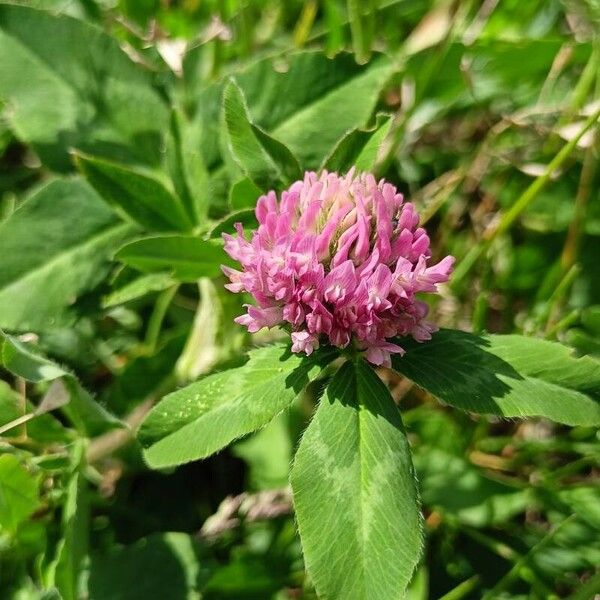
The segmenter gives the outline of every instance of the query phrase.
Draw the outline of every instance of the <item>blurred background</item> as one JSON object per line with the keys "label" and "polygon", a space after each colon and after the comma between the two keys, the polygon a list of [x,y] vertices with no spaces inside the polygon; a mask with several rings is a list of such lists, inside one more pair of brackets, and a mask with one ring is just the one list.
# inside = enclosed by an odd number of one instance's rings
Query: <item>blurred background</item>
{"label": "blurred background", "polygon": [[[386,56],[391,68],[385,83],[375,90],[368,118],[357,124],[358,136],[382,135],[374,170],[394,183],[419,208],[437,256],[457,256],[456,277],[431,306],[438,323],[475,332],[521,333],[567,343],[576,353],[600,357],[600,185],[597,112],[600,107],[600,3],[596,0],[487,0],[483,1],[300,0],[38,0],[16,4],[81,21],[116,40],[129,59],[126,69],[109,44],[70,25],[56,29],[32,13],[0,12],[0,326],[71,372],[102,406],[135,427],[156,398],[237,355],[252,342],[231,321],[240,305],[221,292],[219,280],[203,279],[199,285],[157,274],[136,288],[132,269],[106,261],[118,246],[85,252],[83,231],[97,231],[112,219],[94,204],[94,215],[64,202],[79,180],[70,152],[74,148],[157,173],[166,173],[174,119],[154,136],[129,136],[129,146],[104,133],[139,117],[162,123],[163,104],[181,115],[181,152],[197,152],[194,125],[201,121],[202,175],[211,193],[205,216],[214,225],[234,211],[250,207],[256,196],[223,171],[218,109],[211,109],[223,78],[239,72],[248,79],[266,64],[285,81],[269,98],[266,79],[246,88],[250,112],[268,130],[279,100],[303,96],[301,111]],[[293,449],[313,407],[308,397],[267,427],[212,458],[167,472],[152,472],[144,465],[138,443],[128,434],[89,429],[81,435],[54,411],[34,419],[27,431],[0,433],[0,492],[0,598],[182,599],[187,598],[316,598],[305,572],[286,485]],[[470,416],[446,408],[407,382],[385,373],[403,414],[413,448],[426,518],[426,551],[409,592],[409,599],[589,599],[600,593],[600,443],[595,428],[560,426],[541,419],[520,422]],[[51,377],[28,382],[7,368],[0,389],[0,424],[14,420],[25,396],[35,407],[48,398]],[[335,139],[335,111],[306,134],[304,164],[316,169],[333,145],[320,152],[319,136]],[[295,82],[296,53],[317,54],[312,78],[305,73]],[[119,68],[125,84],[112,92],[114,106],[98,100]],[[132,63],[152,82],[152,98],[142,93]],[[362,89],[335,97],[340,106],[361,102]],[[78,61],[88,38],[94,59]],[[71,92],[56,91],[65,80]]]}

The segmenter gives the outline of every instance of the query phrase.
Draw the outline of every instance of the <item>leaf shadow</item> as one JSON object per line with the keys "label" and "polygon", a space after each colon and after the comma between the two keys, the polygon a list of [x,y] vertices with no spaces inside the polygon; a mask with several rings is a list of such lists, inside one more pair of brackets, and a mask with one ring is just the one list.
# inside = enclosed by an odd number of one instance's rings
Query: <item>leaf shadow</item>
{"label": "leaf shadow", "polygon": [[403,357],[395,356],[392,360],[392,366],[394,370],[403,375],[441,400],[462,409],[498,414],[502,412],[497,400],[507,396],[513,390],[509,380],[524,381],[524,377],[509,363],[490,351],[492,343],[486,338],[465,332],[450,330],[441,330],[435,334],[430,342],[418,343],[413,340],[400,340],[399,344],[405,348],[407,354]]}
{"label": "leaf shadow", "polygon": [[[210,572],[202,566],[202,550],[198,543],[190,541],[182,534],[168,534],[154,534],[131,545],[113,549],[104,555],[92,555],[89,583],[89,596],[91,600],[107,600],[118,597],[123,600],[139,600],[150,598],[168,597],[174,600],[185,600],[195,591],[202,588]],[[193,564],[198,559],[199,567]]]}
{"label": "leaf shadow", "polygon": [[[322,370],[339,356],[337,349],[327,346],[318,349],[309,356],[303,356],[299,365],[289,373],[285,380],[285,385],[286,389],[292,389],[299,395],[307,386],[313,382],[318,375],[314,369]],[[283,350],[277,362],[283,363],[289,360],[298,360],[298,355],[292,352],[288,344]]]}

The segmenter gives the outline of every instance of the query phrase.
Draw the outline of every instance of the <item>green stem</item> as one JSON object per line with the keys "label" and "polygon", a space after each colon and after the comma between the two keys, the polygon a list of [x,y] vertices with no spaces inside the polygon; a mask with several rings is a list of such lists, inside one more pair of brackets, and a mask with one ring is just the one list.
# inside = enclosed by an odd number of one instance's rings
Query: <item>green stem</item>
{"label": "green stem", "polygon": [[473,539],[497,555],[506,560],[514,562],[522,558],[522,556],[512,548],[506,544],[498,541],[481,532],[476,529],[469,527],[463,527],[462,532],[466,534]]}
{"label": "green stem", "polygon": [[587,131],[595,125],[600,117],[600,109],[598,109],[588,118],[578,134],[565,145],[548,165],[545,172],[535,180],[523,193],[514,204],[503,216],[499,224],[488,237],[490,242],[505,232],[529,205],[548,182],[556,170],[562,165],[575,149],[580,140]]}
{"label": "green stem", "polygon": [[474,589],[476,588],[479,583],[479,575],[475,575],[462,582],[457,586],[442,596],[439,600],[460,600],[467,595]]}
{"label": "green stem", "polygon": [[155,352],[163,322],[168,308],[180,284],[176,284],[160,293],[157,299],[152,313],[149,320],[144,343],[149,353],[152,354]]}
{"label": "green stem", "polygon": [[557,310],[563,299],[579,274],[581,270],[580,265],[573,265],[563,277],[548,301],[546,305],[547,309],[542,312],[541,317],[538,322],[541,325],[545,320],[545,329],[546,333],[554,326],[553,315]]}
{"label": "green stem", "polygon": [[[357,62],[363,64],[367,62],[370,56],[373,31],[373,26],[374,14],[377,8],[374,0],[365,1],[355,0],[347,0],[347,8],[350,24],[350,28],[352,36],[353,46]],[[364,4],[368,4],[368,10],[365,10]]]}
{"label": "green stem", "polygon": [[570,117],[579,110],[583,105],[593,85],[598,73],[598,65],[600,61],[600,39],[596,39],[589,59],[573,91],[570,100],[569,107],[562,119]]}
{"label": "green stem", "polygon": [[[575,201],[575,206],[574,215],[568,230],[566,239],[561,256],[560,263],[563,270],[567,270],[571,266],[577,261],[582,236],[584,232],[584,225],[587,208],[593,189],[593,185],[597,170],[598,133],[596,132],[595,138],[592,143],[586,150]],[[596,80],[596,97],[600,96],[600,76]],[[600,44],[594,48],[594,54],[598,54],[598,59],[600,59]],[[599,66],[596,63],[595,76]]]}
{"label": "green stem", "polygon": [[302,11],[293,33],[294,45],[298,48],[302,48],[306,43],[314,23],[318,8],[316,0],[305,0]]}
{"label": "green stem", "polygon": [[569,313],[564,317],[560,320],[547,331],[545,335],[546,339],[552,339],[556,338],[557,334],[576,322],[580,317],[581,313],[580,309],[575,309]]}

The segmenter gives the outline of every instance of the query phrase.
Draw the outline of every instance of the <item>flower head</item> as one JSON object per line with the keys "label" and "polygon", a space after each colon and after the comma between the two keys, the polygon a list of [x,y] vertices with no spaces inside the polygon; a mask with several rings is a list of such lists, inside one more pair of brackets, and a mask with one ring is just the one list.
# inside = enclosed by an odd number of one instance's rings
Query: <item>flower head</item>
{"label": "flower head", "polygon": [[324,342],[343,348],[353,343],[371,363],[389,365],[391,353],[403,353],[403,349],[388,339],[398,336],[412,335],[418,341],[428,340],[437,328],[425,320],[428,310],[427,304],[415,298],[418,292],[436,293],[438,284],[448,280],[454,260],[450,255],[435,265],[428,266],[430,241],[424,229],[418,226],[419,218],[412,204],[403,202],[403,197],[394,186],[369,174],[356,175],[353,169],[344,176],[324,171],[320,176],[311,171],[281,194],[280,201],[273,190],[257,200],[256,215],[260,226],[247,241],[241,224],[236,224],[237,236],[224,234],[226,252],[241,264],[241,270],[222,267],[230,282],[226,287],[233,292],[247,292],[254,297],[257,306],[247,305],[247,313],[235,319],[251,332],[285,323],[291,328],[292,351],[310,353]]}

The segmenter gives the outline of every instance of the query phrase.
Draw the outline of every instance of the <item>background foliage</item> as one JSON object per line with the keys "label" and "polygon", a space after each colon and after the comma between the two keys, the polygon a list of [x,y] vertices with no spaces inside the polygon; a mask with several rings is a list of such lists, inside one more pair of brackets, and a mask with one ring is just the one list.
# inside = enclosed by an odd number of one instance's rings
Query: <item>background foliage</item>
{"label": "background foliage", "polygon": [[[491,369],[496,355],[526,374],[517,400],[508,394],[489,417],[452,410],[390,370],[382,373],[402,411],[422,494],[426,548],[409,588],[409,598],[590,598],[600,591],[600,447],[595,423],[578,417],[577,401],[597,410],[597,358],[600,353],[600,212],[597,123],[600,95],[600,8],[594,0],[473,1],[280,1],[40,0],[0,5],[0,310],[2,380],[0,397],[0,598],[315,598],[312,582],[306,575],[287,488],[289,465],[322,384],[317,377],[297,400],[267,393],[286,372],[251,378],[218,373],[226,366],[240,366],[249,347],[278,336],[262,333],[252,340],[231,319],[240,312],[240,300],[222,290],[220,234],[238,220],[252,225],[254,200],[267,188],[283,189],[305,169],[370,169],[394,182],[420,209],[438,255],[455,254],[459,264],[452,284],[431,307],[441,325],[475,332],[522,333],[538,338],[535,354],[489,335],[485,355],[469,335],[414,348],[395,368],[451,405],[477,412],[464,391],[493,402],[495,381],[469,379],[471,365]],[[221,386],[224,406],[219,428],[196,413],[208,386]],[[256,427],[293,401],[291,409],[251,436],[243,409],[257,392],[270,400],[265,414],[250,415]],[[171,392],[172,413],[145,422],[138,438],[133,435],[153,404]],[[167,449],[189,431],[203,444],[174,459]],[[590,362],[550,353],[542,339],[563,341]],[[447,389],[435,356],[457,358],[450,376],[463,375]],[[323,409],[318,425],[335,429],[336,415]],[[301,482],[319,473],[318,458],[311,474],[295,469],[291,477]],[[226,439],[237,439],[229,449],[199,463]],[[539,417],[520,422],[501,417],[546,414],[566,426]],[[308,495],[300,500],[307,510],[320,499]],[[550,398],[551,413],[539,411],[540,399]],[[214,371],[182,392],[178,388]],[[250,357],[260,366],[265,350]],[[407,453],[398,441],[398,462]]]}

